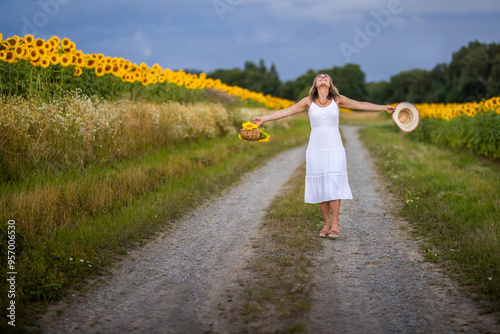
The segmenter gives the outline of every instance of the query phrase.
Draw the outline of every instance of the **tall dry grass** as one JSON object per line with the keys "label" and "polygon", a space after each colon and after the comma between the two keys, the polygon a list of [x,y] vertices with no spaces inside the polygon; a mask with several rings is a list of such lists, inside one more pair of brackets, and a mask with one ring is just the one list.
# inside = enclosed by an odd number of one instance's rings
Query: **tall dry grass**
{"label": "tall dry grass", "polygon": [[202,103],[183,105],[174,102],[159,104],[122,100],[115,102],[93,99],[73,93],[67,97],[48,103],[35,101],[19,97],[7,97],[2,100],[0,106],[0,121],[2,128],[0,135],[2,167],[0,173],[4,181],[12,181],[31,173],[46,170],[56,170],[75,167],[81,169],[89,166],[132,157],[143,151],[188,139],[207,138],[214,137],[234,132],[227,110],[221,105]]}
{"label": "tall dry grass", "polygon": [[0,104],[0,149],[0,181],[13,182],[30,176],[35,173],[49,174],[58,170],[74,169],[81,170],[90,166],[100,165],[134,157],[147,151],[185,141],[222,136],[235,133],[235,127],[257,115],[268,113],[265,109],[243,109],[229,110],[221,104],[201,102],[183,105],[176,102],[160,103],[137,102],[130,100],[107,101],[82,95],[78,92],[73,92],[64,97],[49,103],[18,97],[3,97]]}
{"label": "tall dry grass", "polygon": [[[2,127],[0,134],[1,153],[0,217],[6,219],[16,218],[19,227],[28,237],[33,234],[48,235],[58,228],[79,226],[88,217],[107,214],[146,193],[153,191],[170,180],[194,171],[199,167],[197,162],[185,157],[175,162],[172,156],[164,158],[161,165],[147,165],[129,166],[122,170],[116,163],[133,159],[148,152],[152,153],[161,148],[174,148],[182,143],[234,134],[236,142],[236,130],[242,123],[258,115],[269,113],[266,109],[237,108],[229,109],[218,103],[196,103],[183,105],[175,102],[157,104],[127,100],[109,101],[86,97],[76,91],[64,98],[48,103],[17,97],[4,97],[0,106],[0,120]],[[275,127],[288,127],[290,120],[284,120],[271,125]],[[112,172],[101,173],[99,166],[115,166]],[[67,175],[68,170],[73,172],[72,176]]]}

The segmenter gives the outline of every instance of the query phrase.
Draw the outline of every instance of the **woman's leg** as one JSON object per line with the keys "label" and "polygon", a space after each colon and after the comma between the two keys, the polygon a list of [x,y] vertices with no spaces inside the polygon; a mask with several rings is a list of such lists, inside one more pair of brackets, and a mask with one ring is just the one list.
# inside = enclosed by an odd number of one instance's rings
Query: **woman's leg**
{"label": "woman's leg", "polygon": [[320,233],[320,236],[327,235],[328,235],[329,232],[331,227],[330,212],[330,202],[321,202],[323,203],[319,203],[321,211],[323,215],[324,221],[324,225],[323,229]]}
{"label": "woman's leg", "polygon": [[330,235],[337,236],[339,235],[339,220],[340,204],[341,200],[339,198],[338,200],[334,200],[329,202],[330,209],[332,213],[332,219],[331,223],[332,223]]}
{"label": "woman's leg", "polygon": [[339,218],[340,206],[341,200],[339,199],[337,200],[335,200],[328,202],[330,206],[330,209],[332,213],[332,222],[339,222]]}

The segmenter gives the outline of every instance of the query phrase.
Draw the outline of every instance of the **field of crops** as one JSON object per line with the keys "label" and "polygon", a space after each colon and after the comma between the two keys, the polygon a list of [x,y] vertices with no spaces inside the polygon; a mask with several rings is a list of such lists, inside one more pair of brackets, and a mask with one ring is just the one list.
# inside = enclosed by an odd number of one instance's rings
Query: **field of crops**
{"label": "field of crops", "polygon": [[413,138],[439,145],[445,145],[450,147],[468,150],[478,155],[493,159],[500,159],[500,97],[495,97],[490,99],[477,102],[438,104],[417,104],[421,118],[421,122],[417,129],[411,134]]}
{"label": "field of crops", "polygon": [[[47,41],[30,35],[22,37],[14,36],[4,40],[0,33],[0,65],[1,90],[16,94],[25,92],[25,87],[16,87],[18,80],[26,77],[30,80],[24,84],[28,87],[28,94],[38,90],[40,85],[32,85],[33,78],[51,87],[63,85],[65,77],[69,72],[75,77],[80,77],[85,72],[96,75],[93,79],[107,75],[111,75],[126,83],[140,83],[144,86],[167,83],[183,86],[188,89],[200,89],[209,88],[225,91],[230,95],[237,96],[244,100],[252,100],[264,104],[267,108],[278,109],[289,107],[293,102],[235,86],[229,86],[217,80],[207,78],[205,73],[197,74],[187,73],[183,70],[173,71],[155,64],[151,68],[143,63],[138,65],[122,58],[107,57],[102,54],[85,54],[81,51],[76,49],[76,45],[66,37],[61,40],[58,36],[54,36]],[[33,73],[33,66],[37,69],[37,73]]]}

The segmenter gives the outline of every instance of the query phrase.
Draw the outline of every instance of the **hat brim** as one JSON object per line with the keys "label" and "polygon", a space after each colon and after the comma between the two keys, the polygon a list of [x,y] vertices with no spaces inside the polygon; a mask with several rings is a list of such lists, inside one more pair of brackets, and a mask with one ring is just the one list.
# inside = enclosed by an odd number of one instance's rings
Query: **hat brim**
{"label": "hat brim", "polygon": [[401,130],[406,132],[410,132],[416,129],[420,121],[419,112],[415,105],[411,103],[407,102],[401,102],[396,106],[395,110],[392,115],[392,118],[395,123]]}

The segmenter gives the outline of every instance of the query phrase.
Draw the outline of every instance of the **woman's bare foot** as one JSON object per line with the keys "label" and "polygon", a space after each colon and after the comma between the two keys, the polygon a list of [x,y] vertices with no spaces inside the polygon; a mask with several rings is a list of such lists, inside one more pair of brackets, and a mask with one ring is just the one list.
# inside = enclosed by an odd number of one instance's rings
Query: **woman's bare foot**
{"label": "woman's bare foot", "polygon": [[329,235],[330,227],[330,223],[324,223],[324,225],[323,230],[320,231],[319,236],[322,237],[327,237]]}
{"label": "woman's bare foot", "polygon": [[333,222],[331,225],[331,230],[329,232],[328,237],[331,238],[338,238],[339,236],[339,222]]}

